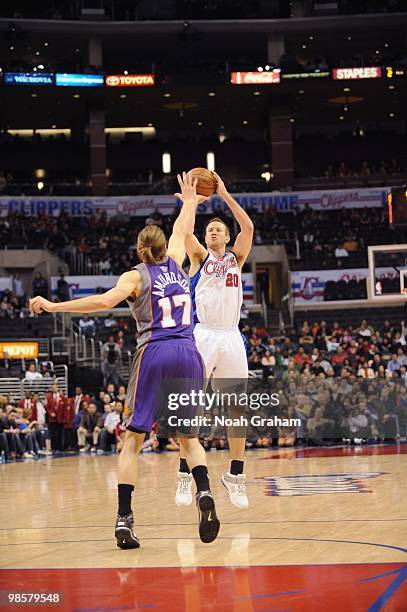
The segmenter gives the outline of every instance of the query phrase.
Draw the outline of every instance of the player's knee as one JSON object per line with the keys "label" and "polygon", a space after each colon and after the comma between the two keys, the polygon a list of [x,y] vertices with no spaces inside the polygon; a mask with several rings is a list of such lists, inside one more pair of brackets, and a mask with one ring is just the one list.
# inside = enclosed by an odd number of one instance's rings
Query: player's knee
{"label": "player's knee", "polygon": [[191,452],[192,451],[200,446],[200,443],[197,437],[188,438],[184,437],[182,439],[182,445],[183,449],[187,452]]}
{"label": "player's knee", "polygon": [[142,447],[145,437],[145,433],[138,433],[127,431],[122,452],[131,454],[135,453],[135,454],[139,453]]}

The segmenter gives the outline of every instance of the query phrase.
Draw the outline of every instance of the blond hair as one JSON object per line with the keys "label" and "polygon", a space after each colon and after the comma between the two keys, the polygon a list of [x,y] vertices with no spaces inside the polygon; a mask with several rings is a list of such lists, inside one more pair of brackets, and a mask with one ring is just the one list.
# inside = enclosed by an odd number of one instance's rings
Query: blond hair
{"label": "blond hair", "polygon": [[167,246],[166,245],[166,239],[164,233],[161,228],[155,225],[151,225],[146,227],[139,233],[137,241],[137,253],[142,262],[154,265],[161,261],[165,258]]}

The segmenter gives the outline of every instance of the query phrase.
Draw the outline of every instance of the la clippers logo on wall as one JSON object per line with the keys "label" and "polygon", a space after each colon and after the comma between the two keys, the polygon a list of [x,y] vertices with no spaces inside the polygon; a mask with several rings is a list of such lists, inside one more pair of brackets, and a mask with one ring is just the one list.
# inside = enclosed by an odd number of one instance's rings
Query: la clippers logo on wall
{"label": "la clippers logo on wall", "polygon": [[223,277],[229,269],[238,266],[235,257],[234,257],[223,262],[216,262],[212,260],[208,260],[204,267],[204,273],[208,275],[215,275],[219,277]]}
{"label": "la clippers logo on wall", "polygon": [[312,300],[316,296],[323,296],[323,285],[321,289],[321,284],[318,277],[307,277],[304,281],[303,285],[300,292],[301,296],[304,300]]}
{"label": "la clippers logo on wall", "polygon": [[265,482],[265,496],[299,496],[323,494],[344,493],[370,493],[373,491],[366,487],[362,480],[377,478],[386,473],[378,472],[363,472],[352,474],[347,473],[339,474],[322,474],[267,477],[262,478]]}

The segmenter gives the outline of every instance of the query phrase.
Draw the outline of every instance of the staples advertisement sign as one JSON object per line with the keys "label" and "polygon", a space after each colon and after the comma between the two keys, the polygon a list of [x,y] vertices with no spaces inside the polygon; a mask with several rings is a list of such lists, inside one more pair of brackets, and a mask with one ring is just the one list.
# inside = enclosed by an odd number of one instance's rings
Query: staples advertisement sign
{"label": "staples advertisement sign", "polygon": [[281,69],[275,69],[271,71],[266,71],[260,72],[256,71],[248,72],[231,72],[231,84],[236,85],[253,85],[272,84],[276,84],[280,83]]}
{"label": "staples advertisement sign", "polygon": [[381,67],[358,67],[354,68],[341,68],[333,69],[332,75],[334,80],[345,80],[366,79],[370,79],[381,78],[382,74],[382,70]]}
{"label": "staples advertisement sign", "polygon": [[120,74],[115,75],[106,75],[105,84],[109,87],[136,87],[155,86],[155,74],[134,74],[130,75]]}

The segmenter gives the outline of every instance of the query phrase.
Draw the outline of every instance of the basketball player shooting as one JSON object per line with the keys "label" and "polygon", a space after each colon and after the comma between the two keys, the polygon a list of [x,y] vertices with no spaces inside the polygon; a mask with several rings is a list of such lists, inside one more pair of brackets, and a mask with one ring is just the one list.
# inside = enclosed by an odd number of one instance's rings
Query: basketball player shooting
{"label": "basketball player shooting", "polygon": [[[131,506],[131,500],[137,477],[137,456],[142,447],[146,433],[150,432],[159,414],[160,407],[157,398],[157,387],[166,380],[183,379],[185,383],[183,391],[191,391],[202,387],[204,379],[204,368],[194,340],[191,296],[187,276],[182,269],[185,253],[186,237],[193,233],[197,205],[205,199],[196,195],[196,181],[184,173],[182,178],[178,176],[183,204],[167,246],[164,234],[160,228],[153,225],[145,228],[139,233],[137,241],[137,252],[142,263],[121,275],[115,287],[106,293],[55,304],[39,296],[30,299],[31,313],[56,312],[89,313],[110,309],[126,299],[137,324],[138,334],[137,350],[133,360],[126,400],[126,407],[131,413],[127,426],[123,448],[119,456],[118,477],[118,512],[115,530],[117,546],[123,549],[140,547],[140,542],[134,531],[134,517]],[[217,536],[219,528],[214,502],[210,489],[205,451],[196,437],[184,437],[183,448],[197,486],[196,499],[199,517],[199,532],[201,540],[206,543],[212,542]]]}
{"label": "basketball player shooting", "polygon": [[[213,218],[207,223],[205,238],[206,249],[191,231],[186,240],[186,250],[191,264],[189,273],[194,312],[195,327],[194,332],[196,344],[205,365],[206,379],[212,378],[213,391],[222,390],[222,382],[231,379],[247,380],[248,376],[248,368],[246,352],[242,336],[238,327],[243,296],[241,270],[249,254],[252,245],[254,226],[249,216],[228,192],[223,181],[217,173],[213,173],[217,181],[217,195],[223,199],[230,209],[241,229],[231,250],[226,253],[226,247],[231,239],[227,225],[220,218]],[[244,459],[246,436],[233,434],[229,428],[228,439],[231,460],[229,471],[222,476],[221,482],[228,491],[232,504],[239,508],[247,508],[249,504],[245,482],[244,467]],[[182,453],[182,440],[181,442],[181,455],[178,476],[178,484],[175,501],[178,506],[186,506],[192,503],[192,477],[187,459]]]}

